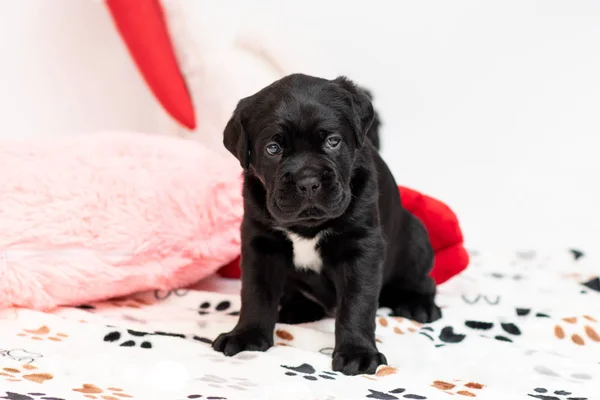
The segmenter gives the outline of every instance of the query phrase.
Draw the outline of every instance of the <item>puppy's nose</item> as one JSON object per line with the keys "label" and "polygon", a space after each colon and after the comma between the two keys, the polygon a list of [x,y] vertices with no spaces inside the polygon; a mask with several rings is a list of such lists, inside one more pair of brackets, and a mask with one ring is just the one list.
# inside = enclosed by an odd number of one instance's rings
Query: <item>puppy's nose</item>
{"label": "puppy's nose", "polygon": [[306,177],[302,178],[296,182],[300,194],[307,197],[311,197],[318,192],[321,187],[321,183],[318,177],[309,176],[311,177]]}

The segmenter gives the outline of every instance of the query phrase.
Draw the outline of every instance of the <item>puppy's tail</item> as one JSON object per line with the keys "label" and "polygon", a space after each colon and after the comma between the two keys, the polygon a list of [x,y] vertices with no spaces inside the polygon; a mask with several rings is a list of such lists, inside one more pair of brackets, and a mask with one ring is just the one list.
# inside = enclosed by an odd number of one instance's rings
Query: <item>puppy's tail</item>
{"label": "puppy's tail", "polygon": [[[374,147],[378,150],[380,150],[380,143],[379,130],[381,125],[381,121],[378,113],[376,109],[374,109],[374,119],[372,125],[367,133],[367,137],[372,143]],[[373,101],[373,96],[371,91],[362,87],[360,89],[368,96],[371,101]]]}

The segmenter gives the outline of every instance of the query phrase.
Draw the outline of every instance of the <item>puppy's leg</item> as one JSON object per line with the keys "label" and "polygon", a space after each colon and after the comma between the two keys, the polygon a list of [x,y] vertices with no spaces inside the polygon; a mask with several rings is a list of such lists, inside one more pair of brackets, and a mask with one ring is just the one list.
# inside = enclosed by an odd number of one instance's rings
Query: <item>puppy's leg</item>
{"label": "puppy's leg", "polygon": [[231,356],[243,351],[265,351],[273,345],[273,334],[277,316],[277,309],[285,281],[287,268],[285,258],[277,249],[283,246],[267,238],[253,237],[250,243],[242,243],[242,276],[241,307],[239,321],[231,332],[221,334],[213,343],[213,348],[217,351],[223,352],[226,356]]}
{"label": "puppy's leg", "polygon": [[324,308],[320,305],[305,296],[297,290],[292,290],[290,293],[286,293],[281,302],[281,307],[279,311],[278,322],[288,324],[299,324],[317,321],[323,319],[326,315]]}
{"label": "puppy's leg", "polygon": [[394,270],[391,278],[383,285],[379,300],[380,306],[392,309],[392,314],[414,320],[421,323],[433,322],[441,317],[441,309],[435,304],[436,286],[435,282],[429,275],[433,265],[434,254],[425,228],[419,220],[407,211],[405,211],[407,240],[405,249],[400,253],[400,257],[395,261]]}
{"label": "puppy's leg", "polygon": [[334,371],[340,371],[346,375],[373,374],[379,365],[388,363],[385,356],[377,350],[375,339],[375,325],[378,295],[381,286],[382,264],[383,251],[378,251],[371,241],[359,247],[369,250],[353,261],[337,265],[333,274],[338,299],[335,326],[335,344],[332,367]]}

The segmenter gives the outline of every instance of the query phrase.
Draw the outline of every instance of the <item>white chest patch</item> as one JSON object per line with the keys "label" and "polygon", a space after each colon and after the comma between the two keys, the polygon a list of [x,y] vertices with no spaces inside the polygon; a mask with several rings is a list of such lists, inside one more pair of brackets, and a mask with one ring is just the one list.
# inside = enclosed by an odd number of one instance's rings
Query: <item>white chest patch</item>
{"label": "white chest patch", "polygon": [[306,238],[291,232],[286,232],[286,234],[292,243],[293,247],[293,261],[296,269],[300,269],[311,270],[317,273],[321,272],[322,264],[322,260],[317,246],[322,236],[323,235],[319,234],[313,238]]}

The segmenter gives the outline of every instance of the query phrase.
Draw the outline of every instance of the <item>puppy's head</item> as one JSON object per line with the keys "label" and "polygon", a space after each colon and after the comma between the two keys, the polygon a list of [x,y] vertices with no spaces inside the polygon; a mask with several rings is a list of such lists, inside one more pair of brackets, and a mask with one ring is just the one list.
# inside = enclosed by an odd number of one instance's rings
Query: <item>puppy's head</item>
{"label": "puppy's head", "polygon": [[260,180],[266,189],[267,210],[281,224],[315,225],[343,214],[351,200],[350,181],[356,152],[364,145],[367,133],[374,119],[374,111],[368,94],[345,77],[329,80],[294,73],[273,83],[255,94],[241,100],[238,104],[224,131],[224,145],[240,162],[243,168]]}

